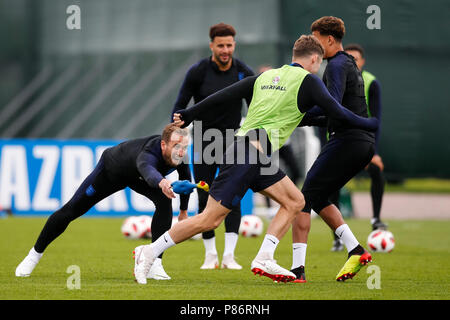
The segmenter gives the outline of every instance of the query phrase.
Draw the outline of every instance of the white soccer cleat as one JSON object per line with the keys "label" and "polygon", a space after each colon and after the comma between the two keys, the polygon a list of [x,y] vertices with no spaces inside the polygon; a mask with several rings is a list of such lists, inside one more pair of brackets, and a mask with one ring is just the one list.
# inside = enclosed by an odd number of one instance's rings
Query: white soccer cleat
{"label": "white soccer cleat", "polygon": [[34,269],[38,263],[38,261],[36,261],[29,256],[27,255],[23,261],[18,265],[15,271],[16,278],[17,277],[29,277]]}
{"label": "white soccer cleat", "polygon": [[238,264],[235,260],[233,255],[231,254],[227,254],[229,255],[224,256],[221,264],[221,268],[224,269],[241,270],[242,268],[242,266]]}
{"label": "white soccer cleat", "polygon": [[219,267],[219,263],[217,254],[208,253],[207,255],[206,253],[204,264],[199,268],[204,270],[207,269],[218,269]]}
{"label": "white soccer cleat", "polygon": [[147,275],[147,279],[164,280],[170,280],[171,278],[165,271],[162,265],[162,261],[161,258],[156,258],[155,261],[150,269],[149,273]]}
{"label": "white soccer cleat", "polygon": [[265,257],[256,257],[252,262],[251,266],[251,270],[255,275],[257,274],[265,276],[271,278],[275,282],[287,282],[295,280],[296,278],[295,274],[284,268],[283,268],[276,263],[277,262],[267,256]]}
{"label": "white soccer cleat", "polygon": [[153,254],[153,251],[150,245],[143,245],[135,248],[133,252],[135,261],[134,274],[136,281],[140,284],[147,284],[147,276],[156,258]]}

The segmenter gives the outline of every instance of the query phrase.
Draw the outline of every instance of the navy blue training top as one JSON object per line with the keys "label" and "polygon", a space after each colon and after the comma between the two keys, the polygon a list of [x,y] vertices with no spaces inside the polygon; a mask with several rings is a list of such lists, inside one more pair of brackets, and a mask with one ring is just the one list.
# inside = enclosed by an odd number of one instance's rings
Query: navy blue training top
{"label": "navy blue training top", "polygon": [[[221,71],[215,62],[209,57],[201,60],[195,64],[188,70],[172,111],[171,122],[173,118],[173,113],[187,108],[189,102],[193,97],[194,103],[198,103],[210,95],[228,86],[254,74],[251,68],[238,59],[233,57],[232,62],[232,66],[227,71]],[[226,102],[225,106],[228,112],[223,112],[223,107],[221,104],[212,106],[209,110],[205,110],[199,117],[198,120],[202,120],[202,126],[203,130],[214,128],[224,131],[226,129],[238,129],[241,120],[242,98],[236,97],[235,99],[231,99]],[[248,106],[251,101],[247,101]]]}
{"label": "navy blue training top", "polygon": [[[161,146],[161,135],[155,135],[147,137],[124,141],[116,146],[106,149],[103,154],[105,163],[105,167],[108,173],[121,180],[125,184],[136,182],[138,180],[143,180],[152,188],[159,188],[159,182],[167,175],[177,169],[179,176],[179,180],[187,180],[191,181],[191,176],[188,164],[182,163],[176,167],[169,166],[163,158]],[[180,210],[187,210],[189,198],[189,195],[180,195]]]}
{"label": "navy blue training top", "polygon": [[[359,116],[368,117],[364,89],[364,82],[361,73],[356,64],[354,58],[350,55],[343,51],[339,51],[334,56],[330,57],[323,76],[323,80],[330,94],[343,106]],[[347,138],[361,138],[373,142],[375,137],[374,133],[369,132],[359,129],[350,128],[344,124],[339,119],[329,118],[327,127],[331,137],[335,134],[338,136]]]}

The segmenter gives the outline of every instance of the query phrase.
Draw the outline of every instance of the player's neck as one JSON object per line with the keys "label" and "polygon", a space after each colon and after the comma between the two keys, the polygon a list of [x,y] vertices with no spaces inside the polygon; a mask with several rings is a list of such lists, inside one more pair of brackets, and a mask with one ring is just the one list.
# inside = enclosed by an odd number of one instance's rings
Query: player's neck
{"label": "player's neck", "polygon": [[342,43],[335,43],[334,46],[333,46],[328,50],[327,54],[327,58],[330,58],[336,55],[339,51],[343,51],[343,47]]}
{"label": "player's neck", "polygon": [[291,63],[294,64],[294,63],[298,64],[304,68],[305,65],[309,63],[308,62],[306,59],[300,58],[295,58],[294,60],[293,58]]}

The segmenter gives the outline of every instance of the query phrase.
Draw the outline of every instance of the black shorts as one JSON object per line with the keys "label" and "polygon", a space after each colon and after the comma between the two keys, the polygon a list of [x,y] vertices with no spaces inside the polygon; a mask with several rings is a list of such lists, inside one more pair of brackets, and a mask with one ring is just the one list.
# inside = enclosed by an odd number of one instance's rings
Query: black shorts
{"label": "black shorts", "polygon": [[217,201],[230,210],[239,203],[244,196],[248,189],[258,192],[263,190],[274,184],[284,178],[286,174],[272,163],[269,157],[257,150],[249,141],[248,137],[239,137],[232,145],[228,147],[224,156],[224,163],[220,166],[218,175],[215,179],[211,187],[209,194]]}
{"label": "black shorts", "polygon": [[365,140],[353,139],[355,140],[336,138],[331,138],[324,146],[319,155],[308,172],[303,185],[302,190],[306,203],[303,212],[310,212],[311,208],[318,213],[324,208],[332,203],[330,197],[339,190],[371,161],[375,150],[374,143]]}

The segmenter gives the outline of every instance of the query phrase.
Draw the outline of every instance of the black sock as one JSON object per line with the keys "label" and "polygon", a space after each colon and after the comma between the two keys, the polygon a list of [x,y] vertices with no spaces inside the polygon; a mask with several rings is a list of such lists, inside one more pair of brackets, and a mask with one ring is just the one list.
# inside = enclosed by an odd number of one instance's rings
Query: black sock
{"label": "black sock", "polygon": [[339,240],[339,238],[334,231],[332,231],[333,237],[334,235],[334,239],[335,241]]}
{"label": "black sock", "polygon": [[353,255],[361,255],[365,252],[364,248],[360,245],[359,245],[353,249],[349,252],[348,257],[352,256]]}

